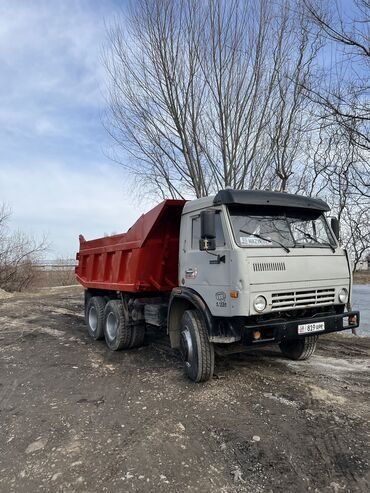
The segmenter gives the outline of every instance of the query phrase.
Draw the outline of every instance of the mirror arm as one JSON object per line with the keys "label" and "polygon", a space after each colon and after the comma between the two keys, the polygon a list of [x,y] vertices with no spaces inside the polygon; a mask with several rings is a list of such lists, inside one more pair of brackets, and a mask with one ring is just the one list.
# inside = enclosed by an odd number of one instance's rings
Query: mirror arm
{"label": "mirror arm", "polygon": [[[225,263],[226,261],[225,255],[220,256],[219,254],[211,254],[217,257],[217,259],[208,261],[211,264],[216,264]],[[208,253],[210,253],[209,251]]]}

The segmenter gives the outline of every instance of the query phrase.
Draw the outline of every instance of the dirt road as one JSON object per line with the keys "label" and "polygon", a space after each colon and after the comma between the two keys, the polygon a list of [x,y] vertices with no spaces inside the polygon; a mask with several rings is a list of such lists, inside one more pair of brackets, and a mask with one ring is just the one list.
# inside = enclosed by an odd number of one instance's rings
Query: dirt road
{"label": "dirt road", "polygon": [[276,347],[223,358],[216,363],[216,378],[206,384],[193,384],[183,376],[181,362],[163,341],[150,336],[144,348],[111,354],[102,343],[94,343],[88,338],[83,321],[82,289],[74,287],[16,296],[0,301],[0,492],[34,492],[38,491],[131,492],[336,492],[369,491],[369,369],[370,339],[338,336],[322,337],[316,355],[308,362],[291,362],[282,358]]}

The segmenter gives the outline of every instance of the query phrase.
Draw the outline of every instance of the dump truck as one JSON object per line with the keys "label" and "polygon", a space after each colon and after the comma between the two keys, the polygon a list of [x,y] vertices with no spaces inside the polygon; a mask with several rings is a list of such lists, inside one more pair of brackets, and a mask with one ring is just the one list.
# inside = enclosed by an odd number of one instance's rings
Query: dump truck
{"label": "dump truck", "polygon": [[294,360],[305,360],[313,354],[319,335],[355,328],[359,325],[359,312],[350,310],[352,280],[350,263],[347,253],[339,244],[339,224],[337,219],[326,217],[331,208],[321,199],[285,193],[266,191],[223,189],[215,195],[188,201],[180,200],[165,200],[144,215],[125,233],[87,241],[80,234],[80,248],[77,254],[76,278],[85,287],[85,316],[88,333],[95,340],[103,339],[112,351],[142,346],[147,328],[166,332],[171,346],[181,354],[187,376],[195,382],[208,381],[213,375],[215,353],[241,350],[273,343],[278,345],[283,355]]}

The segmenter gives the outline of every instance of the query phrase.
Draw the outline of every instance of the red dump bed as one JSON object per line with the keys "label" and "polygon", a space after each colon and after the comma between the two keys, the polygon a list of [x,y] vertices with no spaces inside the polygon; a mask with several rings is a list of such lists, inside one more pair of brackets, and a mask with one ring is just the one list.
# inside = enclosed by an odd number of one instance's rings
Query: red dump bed
{"label": "red dump bed", "polygon": [[178,284],[179,235],[181,214],[185,201],[181,200],[166,200],[142,216],[138,220],[126,233],[87,241],[80,234],[80,249],[76,256],[78,264],[75,270],[77,279],[84,287],[102,289],[133,292],[146,291],[169,291]]}

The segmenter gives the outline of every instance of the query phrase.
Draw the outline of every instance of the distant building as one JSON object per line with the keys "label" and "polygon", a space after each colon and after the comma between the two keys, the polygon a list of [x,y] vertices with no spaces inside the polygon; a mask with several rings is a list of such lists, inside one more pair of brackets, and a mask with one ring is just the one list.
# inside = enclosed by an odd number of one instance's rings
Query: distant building
{"label": "distant building", "polygon": [[356,269],[358,271],[370,270],[370,254],[368,257],[360,261],[359,262]]}

